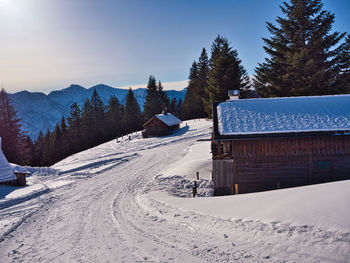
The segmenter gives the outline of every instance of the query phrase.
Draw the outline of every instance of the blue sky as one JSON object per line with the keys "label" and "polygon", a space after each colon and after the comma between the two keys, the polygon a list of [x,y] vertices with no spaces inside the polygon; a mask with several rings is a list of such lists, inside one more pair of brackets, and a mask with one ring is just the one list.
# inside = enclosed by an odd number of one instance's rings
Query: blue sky
{"label": "blue sky", "polygon": [[[279,5],[284,1],[274,0],[233,0],[229,1],[181,0],[127,0],[123,1],[113,0],[0,0],[0,85],[10,92],[23,90],[48,92],[51,90],[64,88],[74,83],[89,87],[99,83],[103,83],[114,86],[126,86],[146,83],[150,74],[165,82],[181,81],[187,79],[190,65],[199,55],[204,46],[209,52],[211,44],[218,34],[226,36],[237,51],[242,62],[249,74],[253,74],[257,63],[263,61],[265,55],[261,38],[268,35],[265,25],[266,21],[273,22],[280,13]],[[336,15],[334,30],[350,32],[350,0],[323,0],[325,10],[329,10]]]}

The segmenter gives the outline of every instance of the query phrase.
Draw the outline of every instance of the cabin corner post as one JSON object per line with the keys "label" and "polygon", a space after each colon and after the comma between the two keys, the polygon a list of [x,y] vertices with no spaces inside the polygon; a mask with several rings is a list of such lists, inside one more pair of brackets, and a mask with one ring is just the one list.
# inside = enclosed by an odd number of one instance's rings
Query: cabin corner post
{"label": "cabin corner post", "polygon": [[236,164],[235,159],[232,159],[233,173],[232,175],[233,179],[233,194],[237,194],[239,193],[238,190],[238,175],[236,169]]}

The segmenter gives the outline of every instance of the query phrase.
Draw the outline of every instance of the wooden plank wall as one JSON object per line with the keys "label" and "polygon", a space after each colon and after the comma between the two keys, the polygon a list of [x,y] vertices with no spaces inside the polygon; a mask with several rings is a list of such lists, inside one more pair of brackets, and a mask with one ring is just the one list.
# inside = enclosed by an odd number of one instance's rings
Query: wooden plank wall
{"label": "wooden plank wall", "polygon": [[214,195],[227,195],[234,194],[233,179],[233,164],[232,160],[217,160],[219,161],[214,161],[212,162],[213,166],[213,180],[215,185],[214,190]]}
{"label": "wooden plank wall", "polygon": [[[215,142],[220,144],[213,145],[213,170],[214,192],[217,195],[234,193],[234,185],[238,184],[239,193],[251,192],[296,186],[333,181],[337,180],[350,179],[350,136],[338,136],[326,137],[264,139]],[[325,162],[330,167],[320,167],[319,162]]]}
{"label": "wooden plank wall", "polygon": [[4,182],[1,182],[0,185],[4,185],[17,186],[26,186],[26,174],[18,173],[15,174],[17,179],[12,180]]}
{"label": "wooden plank wall", "polygon": [[155,117],[153,117],[153,119],[145,126],[144,127],[148,135],[164,135],[168,134],[169,130],[168,131],[168,126],[166,125]]}
{"label": "wooden plank wall", "polygon": [[314,137],[302,137],[280,138],[247,139],[235,140],[219,141],[213,142],[213,158],[221,158],[221,155],[227,155],[228,152],[233,156],[230,158],[249,157],[282,156],[300,156],[311,155],[335,155],[350,154],[350,136],[316,136]]}

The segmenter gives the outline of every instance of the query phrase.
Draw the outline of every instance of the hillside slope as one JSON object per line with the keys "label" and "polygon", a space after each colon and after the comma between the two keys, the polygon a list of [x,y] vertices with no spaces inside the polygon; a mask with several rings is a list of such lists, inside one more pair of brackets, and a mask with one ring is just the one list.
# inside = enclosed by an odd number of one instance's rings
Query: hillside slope
{"label": "hillside slope", "polygon": [[[221,197],[208,197],[212,192],[210,177],[210,143],[196,140],[209,137],[211,122],[203,120],[187,121],[174,135],[158,138],[141,139],[140,134],[133,134],[131,140],[120,138],[120,143],[112,141],[71,156],[49,168],[31,169],[36,172],[30,179],[31,186],[3,194],[0,200],[0,257],[8,262],[20,261],[35,262],[127,262],[145,261],[168,262],[347,262],[350,255],[350,240],[348,203],[349,197],[349,181],[251,194]],[[196,171],[200,171],[199,192],[202,197],[190,198]],[[15,193],[36,186],[35,194]]]}

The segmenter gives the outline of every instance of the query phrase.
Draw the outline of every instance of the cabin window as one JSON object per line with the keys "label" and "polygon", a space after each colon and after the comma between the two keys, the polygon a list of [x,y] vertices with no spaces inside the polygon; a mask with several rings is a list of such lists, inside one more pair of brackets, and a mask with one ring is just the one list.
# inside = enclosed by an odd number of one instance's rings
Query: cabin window
{"label": "cabin window", "polygon": [[331,162],[329,161],[317,161],[317,166],[316,164],[317,169],[324,170],[332,169],[331,168]]}

